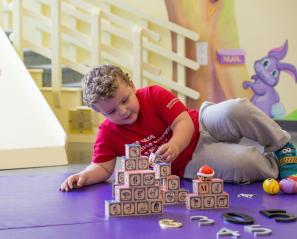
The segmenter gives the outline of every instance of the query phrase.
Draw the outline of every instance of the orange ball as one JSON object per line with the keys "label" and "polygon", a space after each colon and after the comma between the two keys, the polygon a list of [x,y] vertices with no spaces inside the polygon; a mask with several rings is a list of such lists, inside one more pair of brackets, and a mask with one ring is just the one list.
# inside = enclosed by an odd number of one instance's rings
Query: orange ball
{"label": "orange ball", "polygon": [[279,185],[278,181],[272,178],[270,178],[266,179],[263,183],[263,190],[268,194],[276,194],[278,193],[280,189],[280,185]]}

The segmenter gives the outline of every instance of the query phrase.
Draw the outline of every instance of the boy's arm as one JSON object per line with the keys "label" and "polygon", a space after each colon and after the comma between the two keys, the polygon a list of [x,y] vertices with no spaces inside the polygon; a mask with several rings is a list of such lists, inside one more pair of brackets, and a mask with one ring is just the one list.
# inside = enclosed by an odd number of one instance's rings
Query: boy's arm
{"label": "boy's arm", "polygon": [[112,174],[113,173],[116,162],[116,158],[109,161],[102,163],[92,163],[82,171],[76,174],[74,174],[70,176],[61,184],[60,189],[62,191],[68,191],[74,188],[79,188],[88,185],[99,183],[104,181],[108,179]]}
{"label": "boy's arm", "polygon": [[108,179],[112,174],[113,173],[116,162],[116,159],[112,159],[112,160],[102,163],[91,163],[84,171],[87,177],[86,178],[86,184],[84,185],[88,185],[97,183],[102,182]]}
{"label": "boy's arm", "polygon": [[176,117],[176,118],[172,123],[170,127],[172,129],[173,133],[173,134],[170,140],[165,144],[160,147],[157,151],[158,155],[159,153],[163,159],[170,162],[174,160],[189,144],[193,135],[194,129],[194,124],[188,112],[184,111]]}

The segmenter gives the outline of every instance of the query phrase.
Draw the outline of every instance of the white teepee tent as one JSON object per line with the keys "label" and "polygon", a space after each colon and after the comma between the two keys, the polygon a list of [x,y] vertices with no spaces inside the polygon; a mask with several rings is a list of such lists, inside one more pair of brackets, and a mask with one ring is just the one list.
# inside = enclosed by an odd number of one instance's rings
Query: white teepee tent
{"label": "white teepee tent", "polygon": [[38,88],[23,63],[18,56],[2,29],[0,27],[0,169],[35,167],[60,165],[67,164],[67,160],[65,148],[66,140],[66,134]]}

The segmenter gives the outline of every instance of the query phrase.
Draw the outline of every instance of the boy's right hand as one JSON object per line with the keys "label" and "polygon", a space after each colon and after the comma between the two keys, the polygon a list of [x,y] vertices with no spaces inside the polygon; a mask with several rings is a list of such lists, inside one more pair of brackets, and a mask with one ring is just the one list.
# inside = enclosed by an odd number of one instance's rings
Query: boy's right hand
{"label": "boy's right hand", "polygon": [[67,192],[75,188],[79,188],[85,185],[86,183],[86,175],[82,173],[78,173],[70,176],[62,183],[59,189],[61,191],[65,191]]}

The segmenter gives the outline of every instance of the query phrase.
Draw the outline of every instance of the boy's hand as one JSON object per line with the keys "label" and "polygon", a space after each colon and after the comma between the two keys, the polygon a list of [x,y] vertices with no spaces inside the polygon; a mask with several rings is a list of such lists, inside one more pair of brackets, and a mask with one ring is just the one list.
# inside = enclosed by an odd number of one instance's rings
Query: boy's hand
{"label": "boy's hand", "polygon": [[82,174],[84,173],[79,173],[70,176],[62,183],[59,189],[61,191],[65,191],[67,192],[75,188],[79,188],[85,185],[86,181],[86,175]]}
{"label": "boy's hand", "polygon": [[167,162],[171,162],[175,160],[179,154],[180,152],[178,146],[176,144],[168,142],[168,143],[161,145],[157,151],[155,152],[161,156],[163,160]]}

